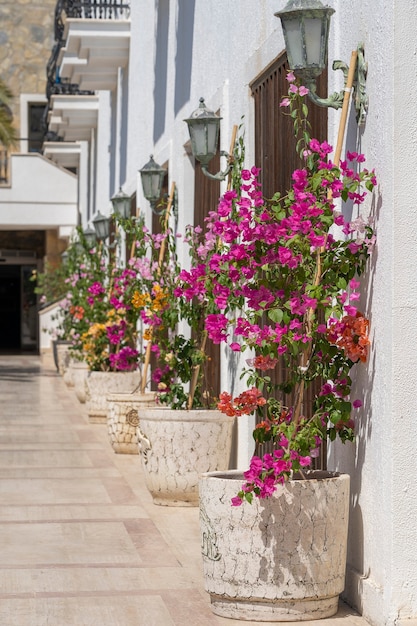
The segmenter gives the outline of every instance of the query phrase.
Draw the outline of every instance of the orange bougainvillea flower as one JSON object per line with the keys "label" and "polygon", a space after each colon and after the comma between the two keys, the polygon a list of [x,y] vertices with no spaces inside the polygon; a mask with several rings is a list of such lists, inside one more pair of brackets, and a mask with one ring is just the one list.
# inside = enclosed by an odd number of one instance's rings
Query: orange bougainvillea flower
{"label": "orange bougainvillea flower", "polygon": [[85,312],[83,307],[78,305],[74,305],[70,307],[69,311],[70,313],[75,319],[82,320],[84,316],[84,312]]}
{"label": "orange bougainvillea flower", "polygon": [[331,322],[327,330],[327,338],[330,343],[337,346],[343,350],[348,358],[354,363],[358,361],[366,362],[370,343],[368,335],[369,321],[363,314],[358,311],[355,316],[349,315],[344,316],[341,320],[335,320]]}
{"label": "orange bougainvillea flower", "polygon": [[255,387],[254,387],[246,391],[245,391],[233,400],[231,395],[226,392],[221,393],[219,402],[217,406],[219,410],[227,415],[232,416],[249,415],[255,411],[257,407],[266,405],[266,399],[262,396],[262,392]]}
{"label": "orange bougainvillea flower", "polygon": [[274,369],[277,363],[278,363],[278,359],[270,356],[257,355],[254,359],[248,361],[248,364],[257,369],[264,371]]}

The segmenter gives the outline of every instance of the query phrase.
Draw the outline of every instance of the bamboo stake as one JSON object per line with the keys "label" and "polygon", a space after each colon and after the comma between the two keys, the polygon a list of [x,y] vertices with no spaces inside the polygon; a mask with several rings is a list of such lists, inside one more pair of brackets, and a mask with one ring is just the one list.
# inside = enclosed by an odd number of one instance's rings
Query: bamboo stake
{"label": "bamboo stake", "polygon": [[[190,386],[187,403],[187,410],[191,410],[198,381],[200,371],[201,367],[201,364],[197,364],[194,368],[192,377],[190,382]],[[229,154],[229,163],[233,163],[234,157],[234,152],[236,141],[238,126],[234,125],[232,129],[232,133]],[[207,339],[207,333],[208,332],[204,331],[200,347],[201,352],[204,352],[205,350]],[[232,182],[232,176],[230,170],[228,177],[227,190],[230,191]]]}
{"label": "bamboo stake", "polygon": [[[238,126],[234,125],[232,129],[232,133],[230,146],[229,153],[229,163],[233,163],[234,159],[234,151],[235,147],[238,128]],[[230,191],[231,187],[232,179],[232,173],[230,169],[228,176],[227,190]]]}
{"label": "bamboo stake", "polygon": [[357,60],[357,50],[351,52],[351,58],[348,73],[343,102],[337,142],[334,157],[334,161],[335,165],[339,166],[341,153],[344,139],[347,118],[349,107],[349,102],[351,95],[355,75]]}
{"label": "bamboo stake", "polygon": [[[151,354],[152,340],[152,326],[149,331],[149,335],[145,357],[145,360],[142,374],[141,387],[141,393],[143,394],[145,390],[147,378],[147,374],[149,366]],[[163,228],[163,233],[166,234],[167,232],[169,219],[174,199],[175,191],[175,182],[172,182],[171,189],[164,217]],[[166,247],[166,237],[162,240],[159,252],[158,267],[158,278],[160,275]]]}
{"label": "bamboo stake", "polygon": [[[131,259],[134,255],[135,247],[136,245],[136,241],[134,239],[132,242],[130,256]],[[138,218],[140,213],[140,208],[138,207],[136,207],[136,218]]]}
{"label": "bamboo stake", "polygon": [[[341,151],[342,151],[351,94],[355,75],[357,60],[357,51],[352,51],[345,90],[338,132],[337,142],[333,162],[338,167],[340,163]],[[303,406],[305,383],[304,379],[301,379],[297,393],[297,401],[294,412],[296,422],[298,422]],[[313,285],[318,286],[320,282],[322,273],[321,256],[325,249],[325,243],[317,252],[317,258],[316,273]],[[311,355],[312,347],[310,344],[304,351],[301,356],[300,367],[306,368]],[[313,309],[309,309],[307,314],[306,325],[306,331],[310,333],[313,313]],[[332,193],[329,188],[328,199],[332,200]]]}

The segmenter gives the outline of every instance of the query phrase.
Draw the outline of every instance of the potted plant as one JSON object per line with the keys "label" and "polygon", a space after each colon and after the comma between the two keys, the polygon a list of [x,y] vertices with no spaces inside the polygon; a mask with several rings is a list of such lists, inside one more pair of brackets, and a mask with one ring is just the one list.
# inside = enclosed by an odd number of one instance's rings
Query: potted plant
{"label": "potted plant", "polygon": [[[36,284],[34,291],[39,297],[39,303],[42,311],[50,307],[58,308],[60,302],[65,295],[67,288],[65,281],[68,275],[67,270],[64,264],[54,265],[47,262],[43,272],[33,271],[31,278]],[[49,330],[51,337],[53,359],[56,368],[62,375],[64,372],[64,364],[67,357],[60,356],[58,360],[58,349],[62,354],[62,350],[58,346],[67,346],[71,343],[64,336],[63,328],[59,327],[61,321],[61,316],[56,313],[52,317],[57,323],[57,328],[53,328]]]}
{"label": "potted plant", "polygon": [[[80,382],[84,384],[84,392],[89,418],[92,422],[107,422],[106,392],[131,391],[140,384],[140,373],[139,369],[140,353],[137,349],[137,315],[130,303],[129,287],[133,274],[132,270],[116,267],[107,256],[107,250],[102,244],[90,245],[79,228],[77,239],[70,248],[67,262],[66,295],[59,305],[60,329],[71,343],[70,352],[73,361],[85,364],[80,373]],[[81,400],[82,389],[79,394]]]}
{"label": "potted plant", "polygon": [[[127,269],[122,272],[122,280],[119,284],[118,291],[122,298],[118,304],[123,304],[122,308],[129,310],[132,326],[136,326],[137,332],[137,346],[140,351],[141,366],[144,359],[144,337],[149,336],[150,329],[147,317],[141,317],[142,309],[140,301],[140,295],[152,289],[151,282],[156,265],[154,257],[156,248],[160,246],[160,238],[152,236],[146,228],[143,217],[123,218],[116,214],[115,218],[118,227],[122,228],[126,237],[126,245],[130,250],[130,257],[127,263]],[[110,442],[114,452],[125,454],[139,454],[137,431],[140,415],[144,407],[155,405],[155,394],[147,391],[138,383],[133,389],[106,394],[107,416],[107,423]]]}
{"label": "potted plant", "polygon": [[[348,222],[335,203],[349,200],[356,208],[376,183],[374,173],[362,168],[363,155],[351,152],[339,165],[331,160],[332,147],[309,138],[304,124],[300,147],[305,164],[293,173],[292,187],[285,197],[278,194],[268,201],[262,197],[256,167],[242,172],[242,197],[235,202],[222,200],[222,217],[213,228],[223,245],[214,265],[207,264],[197,281],[199,291],[214,290],[222,294],[217,313],[207,317],[206,329],[214,341],[225,342],[238,353],[250,348],[249,368],[243,373],[249,387],[235,398],[223,392],[218,407],[228,415],[257,414],[258,422],[253,430],[257,449],[246,472],[208,473],[200,480],[200,500],[203,558],[206,584],[215,614],[246,620],[277,621],[316,619],[336,614],[338,599],[344,585],[349,496],[349,476],[310,470],[324,440],[340,438],[344,442],[354,440],[353,410],[361,406],[360,400],[351,397],[352,369],[366,361],[369,345],[368,320],[358,307],[360,280],[375,239],[372,229],[360,216]],[[306,108],[301,99],[306,90],[296,85],[290,74],[290,94],[285,104],[290,106],[295,120],[305,122]],[[275,383],[272,374],[281,360],[284,376]],[[347,238],[334,236],[338,227]],[[241,308],[240,316],[231,314]]]}
{"label": "potted plant", "polygon": [[[197,272],[201,254],[212,256],[215,252],[216,238],[211,239],[210,231],[206,231],[204,243],[201,236],[202,229],[188,227],[184,242],[189,245],[191,265],[188,271],[180,268],[176,255],[175,240],[169,229],[165,228],[163,238],[165,250],[160,256],[149,286],[139,293],[134,302],[141,310],[142,320],[152,329],[147,335],[150,349],[154,351],[158,361],[153,373],[153,380],[157,387],[157,406],[144,408],[140,413],[138,431],[139,446],[146,483],[155,504],[174,506],[196,506],[198,502],[198,479],[201,472],[230,468],[231,459],[234,418],[223,414],[215,407],[218,398],[214,398],[204,376],[203,365],[206,359],[205,344],[207,333],[204,327],[204,319],[212,304],[209,298],[204,301],[196,301],[193,296],[183,297],[181,286],[187,272]],[[178,331],[184,327],[188,330],[188,335]]]}
{"label": "potted plant", "polygon": [[87,392],[86,398],[88,415],[91,422],[100,422],[107,423],[107,396],[112,393],[131,392],[137,390],[140,384],[140,373],[139,369],[141,354],[138,349],[137,324],[138,315],[131,303],[130,287],[134,272],[130,268],[122,269],[113,268],[108,283],[96,281],[87,288],[88,294],[87,302],[93,312],[94,321],[80,337],[83,356],[89,368],[86,384]]}

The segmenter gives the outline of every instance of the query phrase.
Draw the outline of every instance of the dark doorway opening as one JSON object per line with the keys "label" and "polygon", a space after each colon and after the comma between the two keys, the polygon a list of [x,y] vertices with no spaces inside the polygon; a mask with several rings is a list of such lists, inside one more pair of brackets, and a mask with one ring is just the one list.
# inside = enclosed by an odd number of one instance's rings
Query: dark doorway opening
{"label": "dark doorway opening", "polygon": [[21,273],[20,266],[0,266],[0,351],[20,351],[21,347]]}

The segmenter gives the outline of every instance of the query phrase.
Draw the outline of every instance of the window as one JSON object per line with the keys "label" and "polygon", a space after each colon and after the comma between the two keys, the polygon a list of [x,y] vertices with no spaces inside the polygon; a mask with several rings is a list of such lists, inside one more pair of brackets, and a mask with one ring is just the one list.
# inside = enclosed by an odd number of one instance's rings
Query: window
{"label": "window", "polygon": [[28,108],[28,152],[41,152],[44,133],[42,126],[42,119],[45,109],[45,104],[29,103]]}

